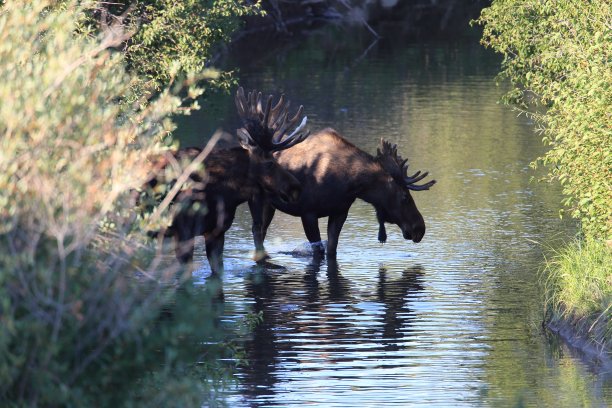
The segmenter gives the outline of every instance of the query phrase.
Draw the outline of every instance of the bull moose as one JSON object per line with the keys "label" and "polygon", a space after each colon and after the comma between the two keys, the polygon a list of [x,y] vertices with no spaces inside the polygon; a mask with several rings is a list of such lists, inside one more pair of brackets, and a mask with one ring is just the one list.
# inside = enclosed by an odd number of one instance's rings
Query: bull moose
{"label": "bull moose", "polygon": [[[324,251],[318,225],[318,218],[328,217],[327,236],[327,256],[332,259],[336,257],[339,236],[351,206],[358,197],[374,206],[379,224],[378,240],[386,242],[385,222],[399,225],[405,239],[410,239],[416,243],[421,241],[425,233],[425,223],[409,191],[427,190],[435,184],[434,180],[418,185],[429,173],[418,171],[409,177],[407,161],[398,154],[396,146],[382,139],[375,158],[351,143],[334,130],[328,128],[310,136],[303,142],[291,149],[275,152],[275,158],[280,166],[296,177],[302,187],[302,192],[297,201],[287,202],[270,195],[256,195],[249,203],[253,219],[252,229],[256,252],[256,260],[262,260],[268,257],[264,248],[264,242],[268,228],[277,209],[288,214],[300,217],[308,240],[320,256]],[[251,121],[246,125],[266,128],[269,133],[281,128],[263,112],[258,111],[259,122]],[[250,110],[255,112],[262,103],[237,97],[236,101],[239,111],[244,109],[243,105],[251,103]]]}
{"label": "bull moose", "polygon": [[[303,110],[301,105],[293,117],[288,117],[289,102],[285,103],[284,96],[271,108],[272,96],[269,96],[264,113],[267,118],[274,118],[275,132],[271,133],[253,121],[254,113],[250,109],[238,111],[245,126],[237,131],[240,147],[214,150],[204,158],[204,168],[189,173],[189,181],[174,198],[174,212],[171,225],[164,233],[165,236],[173,236],[175,240],[175,252],[179,262],[188,263],[192,261],[195,236],[204,235],[207,258],[214,273],[221,272],[223,268],[223,251],[226,232],[231,226],[238,206],[254,197],[264,194],[279,203],[296,202],[301,192],[301,186],[297,179],[286,170],[280,167],[273,156],[273,153],[287,149],[305,140],[310,133],[304,130],[307,120],[306,115],[291,134],[287,134],[300,120]],[[201,148],[185,148],[163,158],[158,166],[159,172],[149,180],[148,186],[153,187],[161,181],[161,171],[171,163],[192,161],[203,153]],[[247,96],[253,106],[257,100],[261,100],[261,94],[254,91]],[[246,99],[243,88],[239,88],[236,98],[241,101]],[[257,112],[263,112],[260,105]]]}

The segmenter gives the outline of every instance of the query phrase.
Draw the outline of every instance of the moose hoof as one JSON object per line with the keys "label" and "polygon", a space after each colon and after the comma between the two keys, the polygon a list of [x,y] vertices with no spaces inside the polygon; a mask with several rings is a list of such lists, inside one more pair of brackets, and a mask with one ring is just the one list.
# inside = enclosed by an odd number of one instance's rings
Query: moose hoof
{"label": "moose hoof", "polygon": [[325,247],[324,242],[321,241],[317,242],[311,243],[311,247],[313,255],[313,256],[317,257],[321,257],[321,258],[325,256]]}
{"label": "moose hoof", "polygon": [[271,258],[266,251],[256,251],[253,257],[253,260],[258,263],[262,263]]}

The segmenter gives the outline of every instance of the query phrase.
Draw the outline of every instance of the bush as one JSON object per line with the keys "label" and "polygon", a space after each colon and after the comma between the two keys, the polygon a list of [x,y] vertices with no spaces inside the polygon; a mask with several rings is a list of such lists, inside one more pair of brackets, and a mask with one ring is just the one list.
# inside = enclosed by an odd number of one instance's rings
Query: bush
{"label": "bush", "polygon": [[[210,384],[202,380],[201,347],[190,347],[195,354],[184,358],[178,346],[181,341],[196,343],[193,325],[207,330],[207,337],[218,335],[213,311],[197,310],[201,320],[188,323],[185,308],[174,308],[170,318],[161,319],[169,313],[160,313],[178,301],[174,289],[176,266],[164,266],[158,254],[144,242],[131,213],[134,189],[143,184],[152,169],[148,158],[168,150],[169,132],[175,127],[169,117],[181,110],[182,101],[165,87],[145,104],[126,102],[142,100],[134,91],[141,80],[135,73],[126,71],[124,54],[112,50],[130,38],[122,24],[104,28],[99,35],[76,35],[89,7],[69,2],[58,8],[53,0],[30,1],[14,0],[0,7],[0,122],[0,381],[1,406],[127,406],[163,402],[164,406],[200,406]],[[197,96],[200,91],[193,86],[186,94]]]}
{"label": "bush", "polygon": [[[77,1],[88,11],[80,26],[80,30],[99,30],[100,26],[115,23],[133,34],[129,41],[121,43],[120,48],[125,52],[127,65],[149,86],[158,90],[170,82],[178,75],[200,74],[208,69],[221,47],[230,40],[230,36],[239,26],[243,16],[261,14],[259,1],[235,0],[145,0],[141,1],[121,0],[110,2],[93,2],[89,0]],[[209,79],[207,88],[212,89],[219,88],[227,90],[232,83],[231,72],[221,73],[213,70],[214,77]],[[59,5],[69,4],[72,0],[60,0]]]}
{"label": "bush", "polygon": [[529,115],[534,118],[543,135],[543,141],[550,146],[548,152],[536,161],[549,166],[549,179],[561,182],[565,196],[564,202],[572,216],[580,220],[585,238],[612,239],[612,156],[611,152],[612,140],[612,70],[609,65],[612,55],[612,31],[609,24],[612,19],[612,4],[606,0],[583,1],[579,0],[495,0],[490,8],[484,9],[477,23],[484,25],[483,44],[503,54],[501,78],[509,78],[515,87],[506,97],[506,101],[515,103],[524,111],[530,109]]}

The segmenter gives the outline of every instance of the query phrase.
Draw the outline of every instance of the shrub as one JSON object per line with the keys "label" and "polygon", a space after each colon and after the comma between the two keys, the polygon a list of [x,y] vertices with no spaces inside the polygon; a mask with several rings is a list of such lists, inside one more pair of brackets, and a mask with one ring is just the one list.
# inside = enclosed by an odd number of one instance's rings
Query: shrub
{"label": "shrub", "polygon": [[543,136],[543,141],[551,147],[535,164],[542,163],[549,166],[549,179],[560,182],[566,197],[563,202],[569,209],[571,215],[581,221],[582,231],[587,238],[608,239],[612,238],[612,156],[611,152],[612,140],[612,70],[609,65],[612,55],[612,31],[609,24],[612,19],[612,4],[605,0],[584,1],[575,0],[495,0],[491,7],[484,9],[477,23],[484,25],[483,44],[503,54],[501,78],[509,78],[515,87],[506,97],[506,101],[513,102],[535,119]]}
{"label": "shrub", "polygon": [[[120,403],[124,406],[163,402],[163,406],[200,406],[208,385],[201,377],[201,364],[195,365],[203,351],[197,347],[191,348],[195,354],[183,359],[177,343],[194,340],[193,323],[209,330],[209,336],[215,333],[214,311],[199,310],[200,320],[188,325],[184,309],[174,308],[170,319],[160,319],[160,312],[177,301],[173,287],[177,270],[172,264],[165,267],[157,253],[144,243],[131,213],[133,190],[143,184],[152,168],[147,158],[163,153],[170,143],[168,136],[174,125],[169,117],[181,110],[182,101],[166,87],[145,104],[126,102],[142,100],[133,90],[141,78],[125,70],[125,54],[112,50],[130,37],[124,26],[116,25],[103,29],[99,35],[76,35],[88,7],[71,1],[58,8],[53,0],[30,1],[14,0],[0,7],[0,122],[0,370],[0,406],[106,406]],[[197,96],[200,91],[192,86],[186,94]]]}
{"label": "shrub", "polygon": [[[239,26],[243,16],[261,14],[260,1],[234,0],[145,0],[141,1],[121,0],[106,2],[80,0],[79,2],[87,11],[79,27],[83,31],[91,30],[96,31],[106,24],[117,23],[124,29],[134,33],[129,41],[122,42],[119,47],[125,52],[127,65],[148,85],[158,90],[173,80],[177,75],[181,77],[190,74],[199,74],[207,70],[222,46],[230,40],[230,36]],[[232,83],[231,72],[219,73],[214,71],[214,78],[209,78],[207,89],[221,88],[227,90]],[[58,5],[63,6],[73,0],[61,0]]]}

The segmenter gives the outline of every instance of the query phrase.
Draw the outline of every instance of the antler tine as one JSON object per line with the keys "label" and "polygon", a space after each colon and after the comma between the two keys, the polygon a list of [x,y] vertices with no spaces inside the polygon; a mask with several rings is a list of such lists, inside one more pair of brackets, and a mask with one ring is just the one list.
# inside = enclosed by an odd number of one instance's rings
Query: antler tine
{"label": "antler tine", "polygon": [[253,113],[255,118],[261,118],[262,114],[263,114],[262,109],[262,102],[261,104],[262,97],[262,93],[258,91],[255,104],[253,104],[253,108],[254,112]]}
{"label": "antler tine", "polygon": [[269,126],[275,133],[282,128],[285,123],[286,123],[287,115],[288,113],[286,109],[282,109],[278,114],[278,115],[275,119]]}
{"label": "antler tine", "polygon": [[264,114],[262,106],[262,96],[261,92],[258,92],[257,96],[257,100],[256,109],[257,115],[261,117]]}
{"label": "antler tine", "polygon": [[303,105],[300,105],[297,112],[296,113],[289,121],[291,127],[295,125],[301,116],[303,112],[304,108]]}
{"label": "antler tine", "polygon": [[241,141],[250,142],[257,145],[267,151],[279,151],[290,147],[304,140],[310,134],[303,131],[308,117],[304,117],[300,125],[287,137],[286,133],[297,124],[305,109],[301,105],[295,114],[290,117],[288,109],[290,104],[282,94],[277,103],[273,105],[273,95],[268,96],[266,102],[262,101],[262,94],[254,90],[245,97],[242,86],[236,94],[236,106],[244,124],[238,135]]}
{"label": "antler tine", "polygon": [[263,114],[263,123],[266,124],[268,123],[270,113],[272,102],[273,96],[269,94],[268,99],[266,104],[266,108]]}
{"label": "antler tine", "polygon": [[255,91],[251,91],[253,92],[249,92],[248,96],[249,102],[248,106],[249,110],[249,116],[253,118],[257,118],[257,96]]}
{"label": "antler tine", "polygon": [[244,93],[244,89],[241,87],[239,87],[236,94],[235,98],[235,102],[238,112],[238,113],[241,118],[245,118],[247,114],[248,105],[247,100]]}
{"label": "antler tine", "polygon": [[281,127],[285,122],[287,118],[288,114],[288,109],[290,105],[290,101],[287,101],[284,105],[280,107],[276,113],[271,118],[270,122],[269,127],[273,129],[277,129]]}
{"label": "antler tine", "polygon": [[[286,121],[283,127],[275,132],[275,137],[278,140],[282,139],[283,136],[287,130],[295,126],[298,121],[299,121],[301,116],[303,112],[303,106],[299,106],[298,110],[294,116],[287,120],[286,118],[285,121]],[[301,130],[301,126],[306,125],[303,121],[298,128],[293,132],[295,133],[300,130]]]}
{"label": "antler tine", "polygon": [[412,184],[417,182],[423,179],[429,174],[428,172],[424,172],[424,173],[419,175],[420,171],[419,171],[412,177],[407,177],[404,179],[407,184]]}
{"label": "antler tine", "polygon": [[[275,131],[274,136],[274,141],[280,141],[283,137],[289,128],[290,129],[296,125],[301,116],[303,112],[303,107],[301,104],[295,115],[291,118],[287,120],[286,116],[287,112],[284,112],[284,119],[282,123],[281,121],[281,126]],[[300,131],[305,124],[304,120],[300,125],[291,135],[295,134]]]}
{"label": "antler tine", "polygon": [[276,119],[280,110],[285,106],[285,101],[284,103],[285,97],[282,93],[277,104],[272,108],[270,118],[270,122],[268,123],[273,123]]}
{"label": "antler tine", "polygon": [[237,131],[238,138],[240,139],[242,143],[247,145],[256,146],[258,145],[257,141],[255,141],[248,131],[244,128],[239,128]]}
{"label": "antler tine", "polygon": [[436,180],[433,180],[423,185],[420,185],[408,184],[406,187],[411,190],[418,191],[429,190],[429,188],[433,186],[436,182]]}
{"label": "antler tine", "polygon": [[399,164],[397,149],[397,144],[392,144],[391,147],[391,153],[394,160]]}
{"label": "antler tine", "polygon": [[[420,174],[421,174],[421,171],[417,171],[416,173],[411,176],[406,176],[406,179],[412,179],[416,177]],[[407,171],[407,166],[406,169]]]}
{"label": "antler tine", "polygon": [[306,139],[309,135],[311,131],[308,131],[301,133],[302,130],[305,126],[307,122],[307,117],[305,116],[302,121],[299,127],[280,143],[275,143],[272,149],[273,152],[282,150],[287,149],[301,142]]}
{"label": "antler tine", "polygon": [[403,184],[407,189],[418,191],[427,190],[437,182],[434,180],[430,181],[422,185],[416,185],[415,183],[422,180],[430,174],[430,173],[418,171],[411,176],[407,176],[408,168],[408,160],[402,158],[402,156],[398,154],[397,145],[386,141],[381,138],[381,145],[377,150],[378,159],[383,167],[398,183]]}
{"label": "antler tine", "polygon": [[[295,136],[297,134],[302,131],[302,129],[306,126],[307,122],[307,116],[304,116],[301,123],[300,124],[287,138],[291,138]],[[309,131],[306,133],[309,134]]]}
{"label": "antler tine", "polygon": [[[400,167],[401,168],[404,175],[407,175],[408,167],[408,159],[404,159],[400,162],[402,163],[399,163]],[[418,171],[417,174],[419,173]]]}
{"label": "antler tine", "polygon": [[286,115],[287,110],[288,102],[285,102],[284,94],[280,96],[284,103],[280,106],[277,104],[271,111],[268,122],[267,122],[266,126],[271,129],[277,129],[282,119],[283,115]]}

